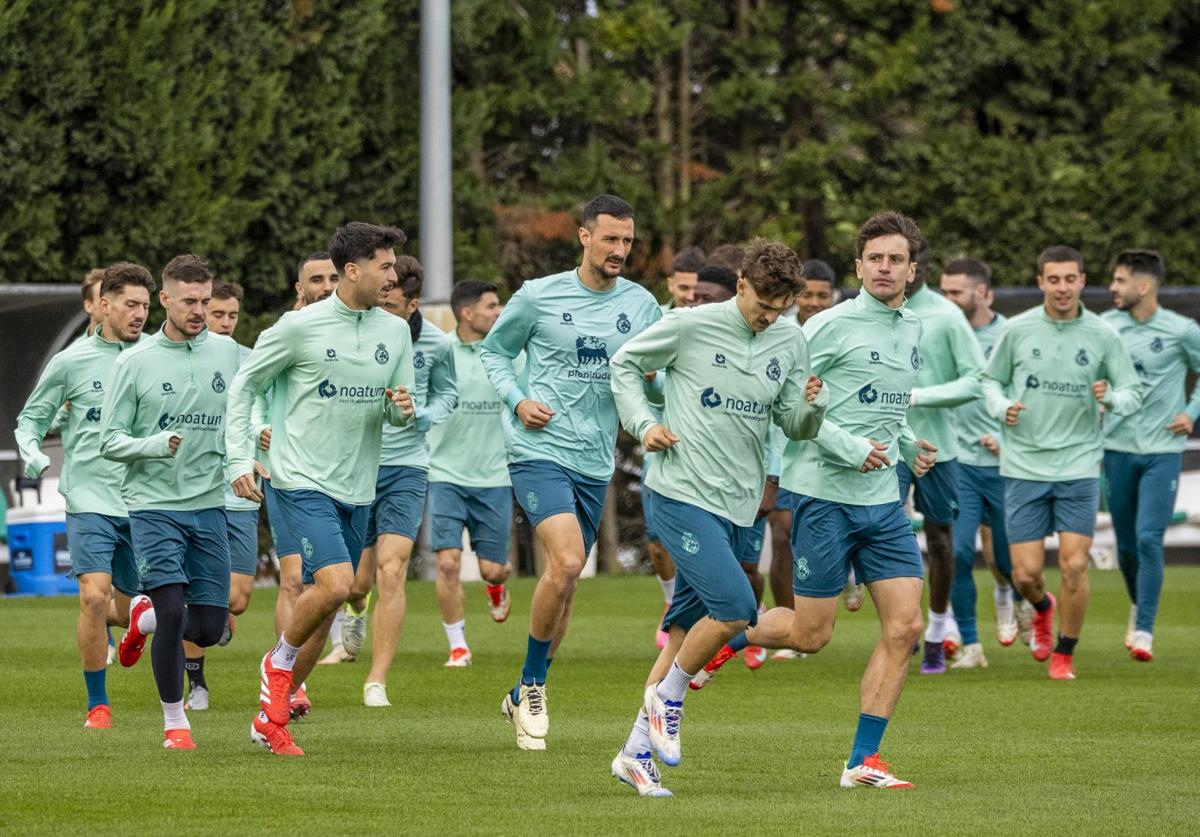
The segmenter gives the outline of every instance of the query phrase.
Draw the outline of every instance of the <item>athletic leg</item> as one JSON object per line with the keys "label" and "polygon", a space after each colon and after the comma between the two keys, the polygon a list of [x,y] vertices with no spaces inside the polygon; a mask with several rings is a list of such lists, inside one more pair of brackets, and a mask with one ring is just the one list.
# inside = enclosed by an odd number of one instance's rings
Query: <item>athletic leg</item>
{"label": "athletic leg", "polygon": [[371,652],[372,665],[366,680],[368,684],[385,684],[398,646],[406,613],[406,582],[409,563],[414,541],[403,535],[385,533],[379,535],[375,547],[377,565],[376,578],[379,594],[372,621],[373,638]]}
{"label": "athletic leg", "polygon": [[1137,587],[1137,631],[1152,635],[1163,583],[1164,554],[1163,543],[1166,529],[1173,513],[1182,461],[1181,454],[1159,454],[1146,457],[1148,461],[1139,481],[1139,503],[1137,511],[1137,544],[1138,564]]}
{"label": "athletic leg", "polygon": [[1136,606],[1138,599],[1139,554],[1138,545],[1138,521],[1140,501],[1145,503],[1149,498],[1140,498],[1140,475],[1136,455],[1122,452],[1106,451],[1104,455],[1104,469],[1107,503],[1111,516],[1116,542],[1118,562],[1131,603]]}
{"label": "athletic leg", "polygon": [[274,613],[275,632],[277,636],[283,633],[291,618],[295,605],[302,593],[302,559],[298,553],[279,556],[279,588]]}
{"label": "athletic leg", "polygon": [[772,559],[769,577],[770,585],[775,606],[779,608],[792,609],[794,605],[794,595],[792,591],[792,558],[790,545],[792,524],[792,512],[788,509],[776,509],[769,512],[768,519],[772,541]]}

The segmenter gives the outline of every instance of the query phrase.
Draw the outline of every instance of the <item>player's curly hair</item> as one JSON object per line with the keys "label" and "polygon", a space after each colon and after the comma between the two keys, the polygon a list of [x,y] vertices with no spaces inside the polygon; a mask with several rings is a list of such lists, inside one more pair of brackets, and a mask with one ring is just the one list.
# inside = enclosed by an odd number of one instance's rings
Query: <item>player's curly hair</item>
{"label": "player's curly hair", "polygon": [[805,286],[802,262],[793,250],[781,242],[756,238],[747,247],[741,267],[741,275],[753,288],[757,296],[769,299],[798,294]]}

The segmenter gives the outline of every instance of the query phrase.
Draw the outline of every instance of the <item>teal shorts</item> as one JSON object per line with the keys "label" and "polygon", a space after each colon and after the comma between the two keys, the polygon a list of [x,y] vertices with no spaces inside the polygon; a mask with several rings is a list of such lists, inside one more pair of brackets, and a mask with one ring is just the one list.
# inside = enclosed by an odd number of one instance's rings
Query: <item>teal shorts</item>
{"label": "teal shorts", "polygon": [[763,547],[767,517],[763,516],[747,529],[749,533],[746,537],[742,552],[739,558],[742,564],[758,565]]}
{"label": "teal shorts", "polygon": [[370,509],[370,504],[356,505],[342,502],[322,492],[308,489],[287,490],[276,489],[276,499],[288,522],[290,531],[297,539],[302,560],[302,584],[311,584],[315,573],[324,567],[339,563],[348,563],[356,570],[364,544]]}
{"label": "teal shorts", "polygon": [[576,517],[584,539],[585,555],[589,553],[596,539],[605,502],[608,482],[594,480],[549,460],[529,460],[509,464],[509,472],[515,498],[534,529],[544,520],[558,514],[568,513]]}
{"label": "teal shorts", "polygon": [[257,573],[258,551],[258,528],[259,510],[226,510],[230,552],[231,572],[254,577]]}
{"label": "teal shorts", "polygon": [[185,584],[185,601],[189,604],[208,605],[224,608],[228,606],[230,583],[230,558],[228,529],[224,509],[219,507],[192,511],[131,510],[129,520],[142,591],[150,591],[169,584]]}
{"label": "teal shorts", "polygon": [[1054,532],[1077,533],[1091,538],[1094,534],[1099,503],[1099,479],[1091,478],[1052,482],[1045,482],[1005,477],[1004,482],[1005,491],[1004,504],[1009,544],[1042,540]]}
{"label": "teal shorts", "polygon": [[409,466],[381,466],[378,473],[375,499],[371,506],[365,543],[368,547],[374,545],[380,534],[396,534],[416,542],[422,519],[428,486],[426,469]]}
{"label": "teal shorts", "polygon": [[461,548],[464,528],[468,533],[471,546],[478,557],[491,562],[507,564],[512,522],[512,490],[508,487],[466,487],[444,482],[431,482],[428,487],[431,548],[436,551]]}
{"label": "teal shorts", "polygon": [[129,518],[93,513],[67,513],[66,525],[71,562],[70,577],[74,579],[81,575],[98,572],[112,575],[112,586],[130,598],[138,592],[140,582],[132,543]]}

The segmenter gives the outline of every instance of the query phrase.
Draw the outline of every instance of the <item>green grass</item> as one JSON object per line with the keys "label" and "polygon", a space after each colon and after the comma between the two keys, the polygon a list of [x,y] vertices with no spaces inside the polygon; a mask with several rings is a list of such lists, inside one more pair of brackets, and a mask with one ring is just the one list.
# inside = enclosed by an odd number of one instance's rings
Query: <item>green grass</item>
{"label": "green grass", "polygon": [[930,678],[913,674],[884,741],[884,757],[918,788],[911,792],[843,791],[836,784],[856,722],[858,679],[877,632],[874,612],[841,613],[832,644],[817,657],[770,663],[755,674],[734,660],[708,690],[688,697],[683,764],[664,773],[675,799],[643,800],[609,777],[609,762],[628,732],[654,652],[650,632],[661,605],[658,585],[650,578],[603,578],[580,586],[574,624],[551,677],[552,735],[547,753],[520,753],[497,708],[523,657],[530,581],[516,583],[514,616],[501,626],[487,619],[480,587],[469,588],[469,635],[476,663],[467,670],[443,670],[445,643],[430,584],[410,583],[407,631],[390,683],[391,709],[365,709],[360,702],[364,663],[318,668],[309,681],[315,713],[293,729],[308,757],[290,760],[271,756],[248,743],[247,731],[258,693],[257,662],[270,641],[273,591],[258,590],[231,646],[212,650],[207,667],[213,709],[191,715],[197,751],[162,751],[161,722],[148,656],[133,670],[109,669],[116,727],[106,732],[82,730],[84,689],[74,648],[74,602],[68,598],[0,600],[0,832],[247,833],[629,834],[764,833],[1191,833],[1200,821],[1200,785],[1190,765],[1200,738],[1200,664],[1196,653],[1200,568],[1170,568],[1167,577],[1153,664],[1132,663],[1121,644],[1128,604],[1117,572],[1092,573],[1093,597],[1073,683],[1051,682],[1020,644],[1004,650],[994,641],[989,583],[980,575],[983,637],[991,668]]}

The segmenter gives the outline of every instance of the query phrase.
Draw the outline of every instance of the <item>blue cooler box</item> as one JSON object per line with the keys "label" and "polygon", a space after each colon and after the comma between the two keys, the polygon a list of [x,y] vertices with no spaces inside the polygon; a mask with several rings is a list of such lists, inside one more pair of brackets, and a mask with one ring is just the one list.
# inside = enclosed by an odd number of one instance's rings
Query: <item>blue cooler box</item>
{"label": "blue cooler box", "polygon": [[65,524],[65,514],[61,512],[49,512],[44,509],[19,507],[8,510],[6,515],[10,556],[10,573],[18,594],[35,595],[52,595],[75,594],[79,591],[77,583],[68,577],[71,567]]}

